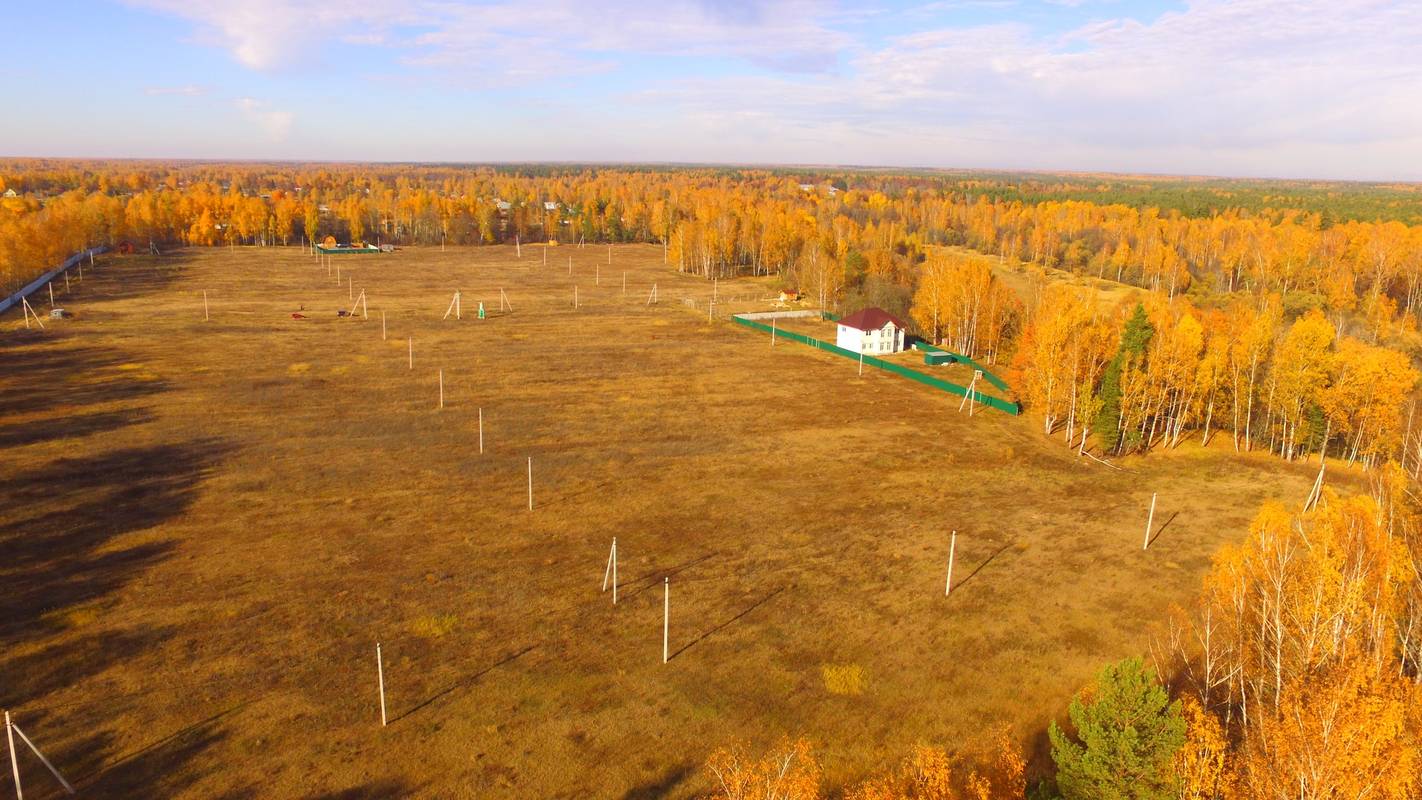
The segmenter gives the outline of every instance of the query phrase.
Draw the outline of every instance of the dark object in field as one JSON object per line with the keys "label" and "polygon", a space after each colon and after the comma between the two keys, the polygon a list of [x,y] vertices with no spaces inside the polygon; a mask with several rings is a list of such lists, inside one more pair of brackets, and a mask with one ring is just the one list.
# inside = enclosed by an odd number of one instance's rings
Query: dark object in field
{"label": "dark object in field", "polygon": [[308,318],[303,314],[294,312],[290,315],[292,319],[304,319]]}
{"label": "dark object in field", "polygon": [[342,317],[341,318],[353,316],[350,311],[342,310],[338,310],[337,313],[338,317]]}
{"label": "dark object in field", "polygon": [[50,319],[65,319],[73,317],[72,313],[62,308],[53,308],[50,312]]}

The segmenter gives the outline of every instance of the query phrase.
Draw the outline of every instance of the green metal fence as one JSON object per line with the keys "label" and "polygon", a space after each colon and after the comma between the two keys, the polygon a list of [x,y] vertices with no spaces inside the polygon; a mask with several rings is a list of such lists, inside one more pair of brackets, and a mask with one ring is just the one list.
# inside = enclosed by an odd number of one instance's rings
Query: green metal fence
{"label": "green metal fence", "polygon": [[[857,361],[861,359],[864,365],[900,375],[916,382],[960,396],[969,396],[968,388],[889,361],[851,351],[805,335],[772,327],[734,314],[730,319],[737,324],[767,333],[772,333],[778,338],[784,338]],[[1021,414],[1018,404],[999,398],[985,395],[975,389],[971,393],[975,401],[1013,415]],[[983,369],[983,378],[1002,390],[1008,390],[1005,383]],[[977,369],[982,369],[977,363],[963,356],[957,357]],[[829,321],[837,321],[837,317],[826,312],[822,316]],[[948,352],[937,348],[938,352]]]}

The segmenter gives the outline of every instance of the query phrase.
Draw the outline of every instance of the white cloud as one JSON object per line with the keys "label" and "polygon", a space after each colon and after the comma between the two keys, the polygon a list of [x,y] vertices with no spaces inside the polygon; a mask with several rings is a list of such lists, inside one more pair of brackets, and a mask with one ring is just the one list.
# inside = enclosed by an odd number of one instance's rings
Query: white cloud
{"label": "white cloud", "polygon": [[271,109],[265,102],[249,97],[236,99],[235,104],[245,117],[252,122],[272,141],[280,141],[286,139],[294,122],[294,114],[289,111]]}
{"label": "white cloud", "polygon": [[613,55],[642,54],[731,57],[778,69],[811,72],[831,68],[852,39],[820,22],[838,13],[830,0],[643,0],[502,0],[485,4],[437,0],[123,0],[129,4],[195,22],[200,40],[226,48],[239,62],[254,69],[271,70],[295,63],[323,44],[384,45],[408,49],[410,64],[466,69],[471,77],[498,75],[528,78],[595,69]]}
{"label": "white cloud", "polygon": [[[632,88],[613,98],[589,81],[590,101],[653,117],[671,141],[659,144],[658,157],[697,160],[768,160],[982,166],[1422,177],[1416,146],[1422,138],[1421,2],[1382,0],[1184,0],[1183,8],[1146,20],[1130,18],[1125,2],[1056,0],[1057,5],[1090,5],[1089,16],[1117,16],[1049,34],[1014,20],[1034,18],[1018,0],[941,0],[896,14],[856,11],[835,0],[488,0],[123,0],[194,22],[200,39],[221,46],[249,68],[277,71],[328,45],[387,48],[413,77],[477,87],[524,84],[525,100],[509,110],[508,136],[539,115],[538,103],[568,75],[610,72]],[[873,16],[877,36],[897,25],[925,24],[927,10],[971,9],[1004,20],[996,24],[903,31],[886,39],[871,39],[859,23]],[[687,77],[669,78],[633,71],[638,59],[688,57]],[[294,122],[290,113],[259,106],[243,110],[273,137],[284,137]],[[724,76],[725,60],[770,68],[771,77]]]}
{"label": "white cloud", "polygon": [[1405,156],[1422,138],[1422,63],[1415,44],[1422,33],[1422,5],[1366,0],[1334,0],[1328,4],[1286,0],[1191,0],[1185,9],[1145,22],[1124,18],[1089,24],[1063,34],[1044,36],[1016,23],[920,31],[892,38],[881,47],[860,49],[843,74],[806,81],[703,80],[662,86],[641,96],[660,105],[675,104],[704,120],[774,118],[777,131],[829,129],[850,121],[862,132],[808,153],[804,161],[1137,170],[1422,177],[1422,162]]}

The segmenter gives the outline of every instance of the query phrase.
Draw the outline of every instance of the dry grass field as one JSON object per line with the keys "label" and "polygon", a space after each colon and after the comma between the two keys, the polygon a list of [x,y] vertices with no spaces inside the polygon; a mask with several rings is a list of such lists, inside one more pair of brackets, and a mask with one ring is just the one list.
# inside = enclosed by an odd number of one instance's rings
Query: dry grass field
{"label": "dry grass field", "polygon": [[[1215,549],[1240,536],[1263,499],[1302,500],[1314,468],[1196,447],[1125,462],[1127,473],[1078,459],[1030,418],[957,414],[958,398],[821,353],[705,317],[712,286],[661,267],[659,247],[603,249],[540,248],[426,249],[335,260],[369,300],[370,320],[337,319],[349,292],[299,248],[182,250],[160,257],[105,257],[61,303],[77,316],[28,332],[12,314],[0,326],[0,704],[87,796],[176,798],[689,797],[709,788],[699,766],[708,750],[736,738],[760,748],[787,733],[811,738],[835,787],[900,758],[916,741],[958,746],[1003,721],[1041,758],[1045,725],[1104,662],[1144,651],[1170,604],[1193,597]],[[611,538],[621,551],[619,605],[600,591]],[[37,760],[25,754],[26,797],[58,796]],[[383,644],[390,724],[382,729],[376,691],[375,643]],[[959,531],[955,593],[942,595],[949,531]],[[670,661],[662,664],[662,579],[671,577]],[[1150,492],[1160,492],[1155,545],[1140,549]],[[722,282],[721,295],[767,296],[766,284]],[[440,320],[456,287],[463,291],[463,320]],[[526,509],[526,459],[533,459],[534,510]],[[718,313],[769,306],[749,300],[718,305]],[[498,314],[500,286],[515,310]]]}

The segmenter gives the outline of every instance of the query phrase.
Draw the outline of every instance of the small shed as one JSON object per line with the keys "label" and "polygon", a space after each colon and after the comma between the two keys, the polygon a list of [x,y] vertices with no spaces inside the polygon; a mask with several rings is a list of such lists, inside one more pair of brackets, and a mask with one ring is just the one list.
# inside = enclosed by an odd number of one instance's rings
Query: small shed
{"label": "small shed", "polygon": [[878,307],[868,307],[838,320],[836,344],[841,348],[865,354],[888,354],[904,350],[907,323]]}

